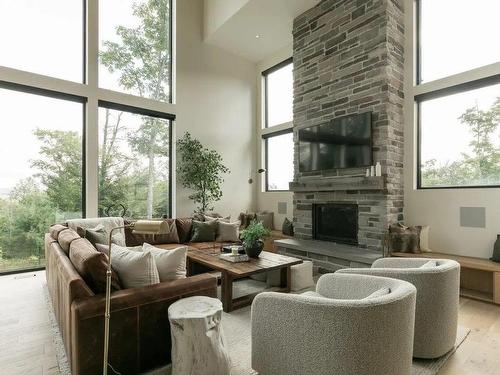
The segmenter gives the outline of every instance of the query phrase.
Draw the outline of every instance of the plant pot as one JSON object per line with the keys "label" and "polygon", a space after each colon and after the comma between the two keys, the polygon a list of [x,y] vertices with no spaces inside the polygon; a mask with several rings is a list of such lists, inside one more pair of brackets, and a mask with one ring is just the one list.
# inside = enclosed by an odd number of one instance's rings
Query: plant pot
{"label": "plant pot", "polygon": [[496,262],[500,262],[500,233],[498,236],[497,234],[497,239],[494,245],[493,254],[491,258],[490,258],[491,260]]}
{"label": "plant pot", "polygon": [[248,246],[245,242],[244,244],[244,248],[247,255],[251,258],[258,258],[263,249],[265,243],[261,240],[259,240],[255,243],[251,245],[253,246]]}

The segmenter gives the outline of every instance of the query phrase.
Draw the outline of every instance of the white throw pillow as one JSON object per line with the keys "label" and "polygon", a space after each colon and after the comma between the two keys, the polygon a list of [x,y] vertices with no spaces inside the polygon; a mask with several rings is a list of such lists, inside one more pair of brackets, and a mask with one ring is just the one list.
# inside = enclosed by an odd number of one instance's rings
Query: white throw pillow
{"label": "white throw pillow", "polygon": [[437,266],[437,262],[433,260],[429,260],[431,261],[428,261],[418,268],[433,268]]}
{"label": "white throw pillow", "polygon": [[239,229],[242,221],[238,221],[231,223],[227,223],[222,221],[218,221],[218,229],[217,233],[216,241],[221,242],[239,242]]}
{"label": "white throw pillow", "polygon": [[124,288],[134,288],[157,284],[160,282],[158,271],[152,253],[129,250],[128,248],[112,244],[112,250],[111,254],[112,266],[117,273]]}
{"label": "white throw pillow", "polygon": [[428,226],[421,226],[420,237],[420,250],[423,252],[431,252],[431,250],[429,247],[429,235],[430,227]]}
{"label": "white throw pillow", "polygon": [[159,248],[144,242],[143,247],[143,252],[149,252],[153,255],[159,276],[161,282],[171,280],[186,278],[186,263],[187,247],[184,246],[169,250]]}
{"label": "white throw pillow", "polygon": [[304,261],[303,263],[291,266],[291,291],[297,291],[314,286],[313,273],[313,263],[310,261]]}

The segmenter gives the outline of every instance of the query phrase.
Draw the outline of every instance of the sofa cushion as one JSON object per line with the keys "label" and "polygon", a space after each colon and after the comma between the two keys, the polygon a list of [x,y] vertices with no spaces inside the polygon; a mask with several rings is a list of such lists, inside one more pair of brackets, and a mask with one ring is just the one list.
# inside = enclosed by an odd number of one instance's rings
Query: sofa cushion
{"label": "sofa cushion", "polygon": [[60,232],[66,229],[68,229],[68,227],[60,224],[55,224],[50,227],[49,232],[52,238],[56,240],[57,240]]}
{"label": "sofa cushion", "polygon": [[[95,247],[98,251],[103,253],[107,256],[109,256],[109,244],[100,244],[98,243],[94,245]],[[136,251],[141,252],[143,251],[143,247],[142,244],[137,246],[133,246],[125,247],[125,248],[131,251]]]}
{"label": "sofa cushion", "polygon": [[81,238],[78,234],[77,232],[72,229],[68,228],[65,229],[60,231],[57,239],[59,244],[64,252],[68,255],[70,248],[70,246],[73,241]]}
{"label": "sofa cushion", "polygon": [[[141,245],[144,243],[148,243],[154,245],[158,244],[162,244],[175,243],[179,245],[180,241],[176,224],[176,220],[172,219],[165,219],[169,227],[169,233],[165,234],[159,234],[155,235],[149,234],[141,234],[133,233],[133,228],[125,228],[125,240],[127,246],[136,246]],[[125,221],[125,224],[130,224],[130,221]]]}
{"label": "sofa cushion", "polygon": [[238,220],[241,222],[240,228],[243,229],[244,229],[256,218],[256,214],[254,213],[242,213],[244,212],[240,213]]}
{"label": "sofa cushion", "polygon": [[111,256],[113,268],[118,274],[124,288],[133,288],[146,286],[160,283],[158,271],[155,262],[154,258],[151,252],[135,251],[112,243],[112,248]]}
{"label": "sofa cushion", "polygon": [[165,250],[170,250],[178,248],[182,245],[178,244],[155,244],[154,246],[157,248]]}
{"label": "sofa cushion", "polygon": [[190,242],[198,242],[215,241],[216,233],[218,225],[218,222],[215,220],[207,222],[202,222],[193,220],[192,230]]}
{"label": "sofa cushion", "polygon": [[190,241],[191,235],[192,225],[193,219],[189,218],[176,218],[175,221],[178,235],[180,244],[181,243],[186,243]]}
{"label": "sofa cushion", "polygon": [[256,216],[256,220],[260,222],[262,222],[263,226],[267,229],[272,230],[274,229],[274,213],[272,212],[262,211],[264,212],[257,213]]}
{"label": "sofa cushion", "polygon": [[230,215],[225,217],[213,216],[207,215],[203,215],[204,220],[202,221],[210,221],[217,220],[217,221],[229,223],[231,218],[231,216]]}
{"label": "sofa cushion", "polygon": [[[68,227],[76,231],[78,227],[89,229],[95,228],[101,225],[103,226],[105,231],[108,233],[114,228],[123,227],[124,223],[123,218],[119,217],[102,217],[98,218],[76,219],[68,220],[67,223]],[[121,229],[116,229],[113,233],[113,242],[114,242],[121,246],[125,246],[125,239],[124,228],[119,228]]]}
{"label": "sofa cushion", "polygon": [[228,223],[223,221],[219,221],[218,224],[216,241],[221,242],[238,242],[240,233],[239,230],[241,224],[240,220],[232,223]]}
{"label": "sofa cushion", "polygon": [[[96,294],[105,293],[106,289],[107,256],[104,254],[96,250],[92,244],[87,239],[79,238],[70,243],[69,257],[76,270],[89,286]],[[113,291],[122,289],[120,281],[116,272],[112,271],[111,282],[111,288]]]}
{"label": "sofa cushion", "polygon": [[[77,227],[77,232],[82,238],[86,238],[92,245],[96,246],[96,244],[109,244],[109,233],[102,224],[100,224],[93,228],[89,228]],[[117,231],[114,231],[112,237],[112,243],[120,244],[122,240],[122,234]]]}
{"label": "sofa cushion", "polygon": [[179,279],[186,278],[186,264],[187,246],[176,247],[175,249],[167,250],[159,248],[147,243],[143,243],[143,251],[147,252],[148,250],[153,255],[159,276],[161,282]]}

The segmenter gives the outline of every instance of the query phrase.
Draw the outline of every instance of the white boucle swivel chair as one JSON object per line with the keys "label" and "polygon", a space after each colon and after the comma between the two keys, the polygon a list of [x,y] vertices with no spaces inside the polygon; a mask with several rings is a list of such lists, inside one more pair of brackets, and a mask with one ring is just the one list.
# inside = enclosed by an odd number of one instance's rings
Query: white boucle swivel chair
{"label": "white boucle swivel chair", "polygon": [[453,348],[456,340],[459,301],[460,267],[458,262],[452,260],[442,259],[416,258],[384,258],[375,261],[370,269],[342,269],[336,273],[349,274],[361,274],[394,278],[411,282],[417,289],[417,295],[413,357],[426,359],[437,358],[445,354]]}
{"label": "white boucle swivel chair", "polygon": [[339,274],[327,274],[320,277],[315,292],[309,292],[299,295],[268,292],[258,294],[252,305],[252,368],[262,375],[313,375],[407,375],[411,373],[414,320],[416,293],[415,286],[400,280],[370,276]]}

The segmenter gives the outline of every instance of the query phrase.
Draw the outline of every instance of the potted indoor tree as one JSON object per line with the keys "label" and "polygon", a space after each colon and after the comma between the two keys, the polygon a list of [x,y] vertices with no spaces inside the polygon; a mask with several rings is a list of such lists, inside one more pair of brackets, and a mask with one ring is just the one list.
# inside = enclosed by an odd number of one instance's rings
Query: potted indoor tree
{"label": "potted indoor tree", "polygon": [[262,223],[254,219],[248,226],[247,228],[242,231],[240,237],[243,242],[243,246],[247,255],[252,258],[258,258],[263,249],[264,245],[264,239],[270,236],[270,230],[264,227]]}

